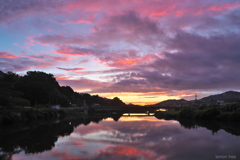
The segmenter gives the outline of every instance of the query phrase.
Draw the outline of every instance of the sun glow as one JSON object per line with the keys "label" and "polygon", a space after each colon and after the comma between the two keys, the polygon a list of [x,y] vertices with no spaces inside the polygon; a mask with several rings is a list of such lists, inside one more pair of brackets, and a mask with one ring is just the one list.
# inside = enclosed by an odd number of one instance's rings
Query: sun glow
{"label": "sun glow", "polygon": [[166,93],[165,95],[160,93],[142,93],[126,92],[122,92],[120,93],[95,93],[93,94],[98,94],[100,96],[113,99],[111,98],[117,97],[121,99],[121,100],[127,104],[132,104],[144,106],[142,105],[150,105],[155,104],[168,99],[180,99],[182,95],[183,94],[177,95],[172,95],[168,96]]}

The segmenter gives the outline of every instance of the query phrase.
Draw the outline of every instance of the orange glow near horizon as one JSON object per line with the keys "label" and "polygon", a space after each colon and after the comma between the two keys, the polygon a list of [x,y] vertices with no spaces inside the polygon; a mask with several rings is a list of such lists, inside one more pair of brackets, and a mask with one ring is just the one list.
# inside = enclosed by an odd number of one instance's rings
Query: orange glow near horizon
{"label": "orange glow near horizon", "polygon": [[121,99],[124,103],[129,104],[131,103],[132,104],[144,106],[145,105],[150,105],[158,103],[165,100],[172,99],[181,99],[182,96],[191,96],[195,94],[191,93],[188,93],[190,94],[185,93],[173,95],[167,95],[159,93],[137,93],[131,92],[133,93],[124,92],[120,92],[122,93],[95,93],[92,95],[97,94],[102,97],[110,98],[111,99],[115,97],[117,97]]}

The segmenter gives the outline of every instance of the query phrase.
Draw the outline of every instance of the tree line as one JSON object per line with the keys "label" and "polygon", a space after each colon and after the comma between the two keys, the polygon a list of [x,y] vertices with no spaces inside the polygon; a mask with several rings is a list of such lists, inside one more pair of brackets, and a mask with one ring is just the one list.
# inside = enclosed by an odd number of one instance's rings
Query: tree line
{"label": "tree line", "polygon": [[25,76],[21,76],[15,73],[11,72],[3,73],[5,72],[0,71],[0,106],[29,106],[44,107],[48,107],[54,105],[59,105],[62,107],[79,106],[83,106],[85,102],[89,106],[94,104],[98,104],[101,106],[123,106],[127,105],[117,97],[110,99],[101,97],[97,95],[91,95],[87,93],[80,93],[76,92],[69,86],[60,86],[53,74],[43,72],[39,71],[28,71]]}

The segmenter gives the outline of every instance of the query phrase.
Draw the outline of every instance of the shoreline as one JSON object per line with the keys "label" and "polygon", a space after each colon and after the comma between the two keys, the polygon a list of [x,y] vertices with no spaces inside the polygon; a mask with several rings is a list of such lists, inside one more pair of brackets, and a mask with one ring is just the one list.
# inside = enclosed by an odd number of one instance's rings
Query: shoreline
{"label": "shoreline", "polygon": [[71,115],[72,116],[77,115],[81,115],[83,114],[83,110],[79,108],[62,108],[58,109],[48,108],[0,108],[0,125],[3,124],[8,124],[26,122],[32,121],[53,120],[59,120]]}
{"label": "shoreline", "polygon": [[208,120],[227,121],[240,121],[240,112],[239,110],[231,111],[225,111],[222,109],[218,108],[214,106],[210,106],[212,107],[209,107],[202,109],[190,107],[183,107],[178,110],[163,111],[159,111],[155,112],[155,117],[157,117],[158,119],[162,119],[171,120],[169,119],[176,120],[180,119],[197,120]]}
{"label": "shoreline", "polygon": [[164,111],[166,112],[160,111],[156,112],[154,116],[159,119],[169,120],[173,120],[178,121],[181,125],[182,126],[188,129],[195,129],[199,127],[203,127],[209,129],[207,130],[211,130],[213,135],[222,129],[223,130],[234,135],[239,136],[240,136],[240,128],[239,124],[240,118],[240,112],[234,111],[236,112],[223,112],[218,109],[214,107],[209,108],[204,110],[200,110],[186,107],[178,111]]}

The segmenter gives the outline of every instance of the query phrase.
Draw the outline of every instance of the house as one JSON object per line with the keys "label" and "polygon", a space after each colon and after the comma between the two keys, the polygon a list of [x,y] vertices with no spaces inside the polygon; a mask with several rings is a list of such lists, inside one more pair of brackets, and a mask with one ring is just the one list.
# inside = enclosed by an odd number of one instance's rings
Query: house
{"label": "house", "polygon": [[96,103],[94,103],[90,106],[93,107],[100,107],[100,104]]}
{"label": "house", "polygon": [[238,102],[225,102],[222,100],[218,100],[217,103],[218,106],[224,106],[234,104]]}

